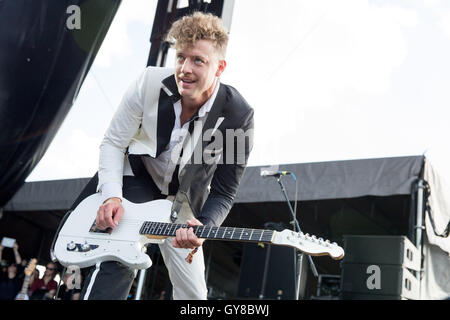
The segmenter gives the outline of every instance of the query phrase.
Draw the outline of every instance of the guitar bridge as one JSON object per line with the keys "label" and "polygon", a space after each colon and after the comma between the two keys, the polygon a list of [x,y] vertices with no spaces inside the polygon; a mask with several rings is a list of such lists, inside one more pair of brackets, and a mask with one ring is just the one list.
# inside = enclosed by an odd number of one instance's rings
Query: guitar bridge
{"label": "guitar bridge", "polygon": [[96,225],[96,221],[95,219],[89,230],[89,232],[93,233],[97,233],[110,234],[112,233],[113,229],[109,227],[107,229],[103,230],[99,229]]}

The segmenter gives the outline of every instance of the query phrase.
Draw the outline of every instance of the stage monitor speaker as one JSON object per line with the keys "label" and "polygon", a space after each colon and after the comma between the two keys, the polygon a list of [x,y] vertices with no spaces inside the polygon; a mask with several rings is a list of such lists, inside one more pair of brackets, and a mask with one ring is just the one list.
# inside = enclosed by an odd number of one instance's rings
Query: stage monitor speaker
{"label": "stage monitor speaker", "polygon": [[421,258],[420,251],[410,242],[406,236],[374,236],[344,235],[344,249],[346,254],[341,264],[341,298],[346,300],[369,299],[420,299],[419,291],[420,283],[412,272],[420,270],[421,262]]}
{"label": "stage monitor speaker", "polygon": [[241,266],[238,289],[238,297],[245,299],[295,299],[295,249],[281,246],[275,246],[264,244],[259,244],[245,243],[244,247]]}

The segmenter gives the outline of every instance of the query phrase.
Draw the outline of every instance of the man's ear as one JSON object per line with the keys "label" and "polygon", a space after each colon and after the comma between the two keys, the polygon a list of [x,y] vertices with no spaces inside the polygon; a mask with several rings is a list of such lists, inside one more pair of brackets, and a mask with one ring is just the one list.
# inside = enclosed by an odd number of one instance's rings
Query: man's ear
{"label": "man's ear", "polygon": [[225,69],[227,64],[225,60],[219,60],[219,65],[216,73],[216,77],[218,77],[223,73]]}

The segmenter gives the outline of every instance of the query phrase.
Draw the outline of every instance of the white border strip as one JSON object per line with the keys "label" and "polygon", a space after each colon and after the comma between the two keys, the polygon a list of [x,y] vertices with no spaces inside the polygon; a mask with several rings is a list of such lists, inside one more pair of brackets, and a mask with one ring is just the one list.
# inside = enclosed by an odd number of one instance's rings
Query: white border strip
{"label": "white border strip", "polygon": [[96,278],[98,271],[99,273],[101,262],[99,262],[96,264],[96,268],[91,277],[89,285],[86,291],[86,293],[83,299],[84,300],[88,300],[92,287]]}

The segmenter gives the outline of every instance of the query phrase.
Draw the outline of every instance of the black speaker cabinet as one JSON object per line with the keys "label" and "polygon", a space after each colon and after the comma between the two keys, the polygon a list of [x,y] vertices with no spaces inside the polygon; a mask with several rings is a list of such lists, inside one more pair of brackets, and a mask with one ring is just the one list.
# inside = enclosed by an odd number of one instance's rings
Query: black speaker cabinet
{"label": "black speaker cabinet", "polygon": [[[241,265],[238,290],[238,297],[245,299],[258,299],[262,297],[264,299],[295,299],[295,250],[292,248],[262,244],[245,243],[244,247]],[[305,262],[306,255],[303,259]],[[302,278],[301,284],[304,279]]]}
{"label": "black speaker cabinet", "polygon": [[346,254],[341,264],[341,298],[346,300],[397,299],[419,299],[419,281],[413,273],[415,271],[420,269],[421,257],[417,248],[404,236],[368,236],[344,235],[344,244]]}

